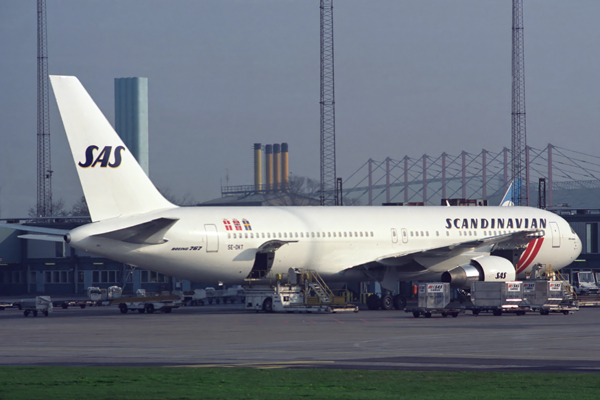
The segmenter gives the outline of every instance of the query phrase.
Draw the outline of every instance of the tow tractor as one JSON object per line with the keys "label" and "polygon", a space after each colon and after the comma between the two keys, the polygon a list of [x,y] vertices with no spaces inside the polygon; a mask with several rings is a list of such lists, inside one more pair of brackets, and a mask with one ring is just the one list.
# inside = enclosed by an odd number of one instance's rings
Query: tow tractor
{"label": "tow tractor", "polygon": [[154,296],[146,296],[145,290],[139,289],[136,297],[123,297],[111,301],[111,304],[116,304],[122,314],[126,314],[129,311],[138,311],[138,313],[142,314],[146,312],[151,314],[157,311],[161,311],[165,313],[170,313],[174,308],[178,308],[181,302],[181,297],[176,295],[165,294]]}
{"label": "tow tractor", "polygon": [[290,268],[287,274],[268,275],[259,279],[247,279],[248,285],[244,287],[246,310],[263,311],[268,313],[275,312],[300,312],[315,313],[358,312],[358,306],[347,303],[345,296],[335,296],[316,271],[308,269],[294,269]]}

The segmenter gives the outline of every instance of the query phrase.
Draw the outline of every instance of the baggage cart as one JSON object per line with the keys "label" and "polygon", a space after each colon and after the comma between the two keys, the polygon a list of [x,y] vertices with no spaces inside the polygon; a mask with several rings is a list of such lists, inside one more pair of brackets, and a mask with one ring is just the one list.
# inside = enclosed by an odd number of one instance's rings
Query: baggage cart
{"label": "baggage cart", "polygon": [[464,311],[459,308],[454,308],[448,307],[451,301],[451,291],[449,283],[433,282],[428,283],[422,283],[418,284],[418,300],[417,307],[404,309],[407,312],[412,312],[413,316],[417,318],[422,315],[429,319],[434,314],[439,314],[443,317],[451,316],[455,318]]}
{"label": "baggage cart", "polygon": [[30,314],[37,317],[39,313],[47,317],[52,312],[53,308],[52,302],[50,296],[38,296],[33,299],[27,299],[21,300],[20,305],[21,310],[23,311],[23,314],[26,318]]}

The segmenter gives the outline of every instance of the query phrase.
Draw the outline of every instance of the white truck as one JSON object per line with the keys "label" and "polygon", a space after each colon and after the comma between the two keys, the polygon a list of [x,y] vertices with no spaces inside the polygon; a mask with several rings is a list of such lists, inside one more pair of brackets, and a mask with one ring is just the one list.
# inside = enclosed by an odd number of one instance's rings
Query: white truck
{"label": "white truck", "polygon": [[583,295],[598,294],[600,288],[598,287],[595,274],[590,270],[572,270],[570,274],[570,281],[573,288],[575,292],[578,296]]}

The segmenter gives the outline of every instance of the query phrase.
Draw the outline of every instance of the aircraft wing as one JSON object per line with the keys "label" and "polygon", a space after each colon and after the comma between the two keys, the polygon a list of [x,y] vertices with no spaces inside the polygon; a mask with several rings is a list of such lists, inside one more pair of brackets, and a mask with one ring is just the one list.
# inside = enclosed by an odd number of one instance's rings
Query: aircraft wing
{"label": "aircraft wing", "polygon": [[267,241],[260,245],[257,252],[260,253],[270,253],[274,252],[283,246],[290,243],[296,243],[299,241],[285,241],[279,240],[273,239],[275,240],[271,240]]}
{"label": "aircraft wing", "polygon": [[449,258],[457,256],[461,254],[478,250],[483,248],[495,246],[494,248],[506,250],[523,248],[532,240],[539,238],[544,234],[544,230],[527,230],[485,238],[456,243],[448,246],[427,249],[423,249],[406,252],[401,252],[380,257],[375,260],[376,263],[391,267],[403,265],[417,258]]}

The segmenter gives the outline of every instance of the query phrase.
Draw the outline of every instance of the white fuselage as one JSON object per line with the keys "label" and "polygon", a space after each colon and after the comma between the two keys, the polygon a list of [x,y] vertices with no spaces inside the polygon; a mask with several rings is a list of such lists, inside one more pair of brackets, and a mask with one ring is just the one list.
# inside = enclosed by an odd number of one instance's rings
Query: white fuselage
{"label": "white fuselage", "polygon": [[[209,284],[220,282],[227,284],[241,284],[253,268],[257,249],[265,242],[276,239],[290,242],[276,251],[271,271],[275,273],[286,273],[289,268],[312,268],[329,281],[367,280],[368,276],[347,274],[347,270],[355,266],[367,264],[386,256],[436,248],[522,230],[542,229],[545,237],[530,242],[517,267],[517,277],[522,278],[534,265],[545,264],[556,270],[570,264],[581,252],[581,242],[566,221],[556,214],[533,208],[517,207],[182,207],[156,211],[129,217],[122,217],[95,222],[75,229],[70,233],[70,246],[95,254],[169,275]],[[166,243],[150,245],[133,244],[95,236],[103,233],[146,222],[158,218],[179,219],[165,234]],[[400,270],[399,280],[436,279],[446,270],[461,263],[461,259],[444,259],[428,264],[426,271]]]}

